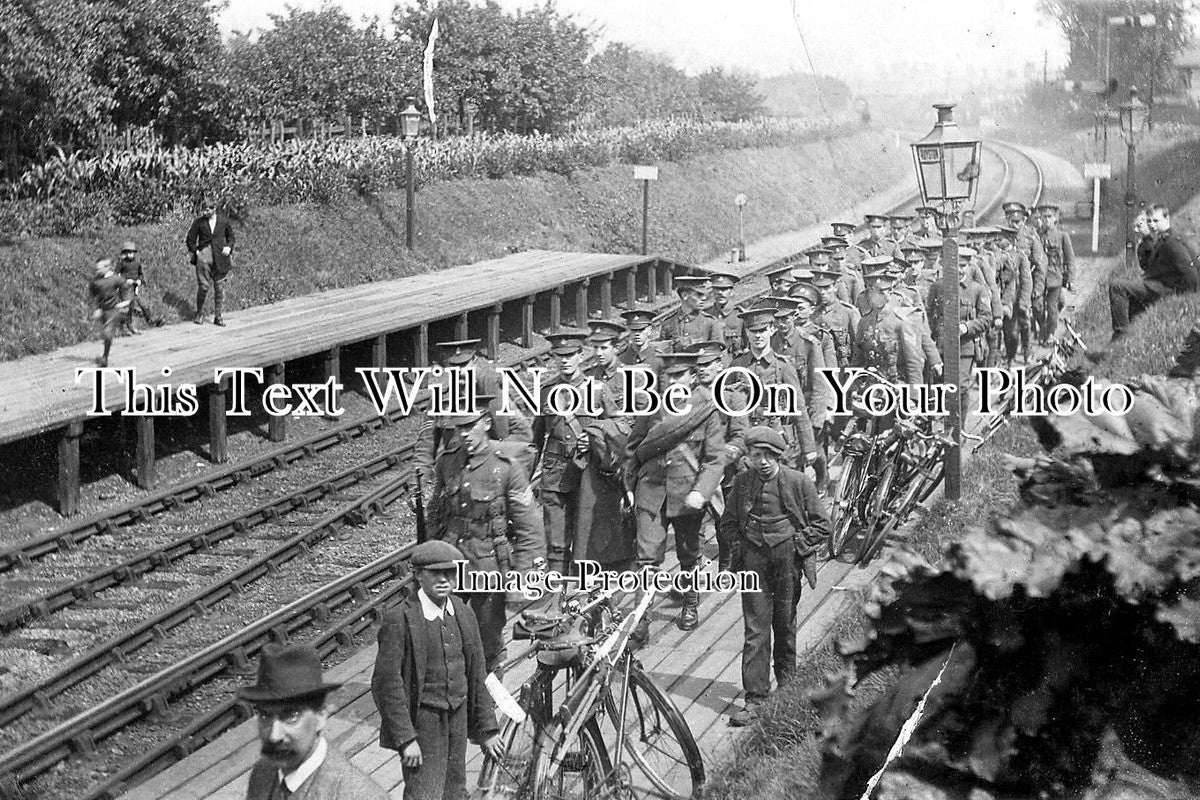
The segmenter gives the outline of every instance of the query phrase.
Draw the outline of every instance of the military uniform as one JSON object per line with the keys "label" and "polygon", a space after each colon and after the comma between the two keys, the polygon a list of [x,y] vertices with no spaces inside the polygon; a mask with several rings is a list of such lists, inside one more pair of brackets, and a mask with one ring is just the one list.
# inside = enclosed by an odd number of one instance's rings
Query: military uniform
{"label": "military uniform", "polygon": [[[438,458],[434,470],[435,484],[427,512],[430,537],[453,543],[468,559],[472,571],[506,572],[510,570],[528,570],[547,554],[544,530],[525,471],[515,459],[490,446],[469,454],[462,439],[456,436]],[[505,592],[480,592],[470,594],[468,599],[479,620],[487,671],[492,671],[503,654],[503,631],[505,623]]]}
{"label": "military uniform", "polygon": [[889,380],[917,385],[923,381],[922,369],[923,361],[919,338],[913,326],[898,315],[893,300],[878,308],[872,308],[861,317],[854,341],[852,356],[852,364],[857,367],[868,367],[876,370]]}
{"label": "military uniform", "polygon": [[[959,300],[960,304],[959,317],[960,324],[966,324],[966,332],[960,332],[960,380],[959,399],[963,409],[963,418],[966,418],[969,394],[974,377],[973,372],[978,356],[983,352],[977,341],[992,327],[990,294],[987,287],[965,277],[960,280]],[[931,288],[929,313],[931,321],[941,328],[943,315],[942,288],[940,282]]]}
{"label": "military uniform", "polygon": [[1072,242],[1068,233],[1055,225],[1044,232],[1040,238],[1046,258],[1042,312],[1037,324],[1042,342],[1045,343],[1056,334],[1059,314],[1062,306],[1062,287],[1072,284],[1075,258]]}
{"label": "military uniform", "polygon": [[1040,237],[1026,219],[1017,227],[1016,244],[1016,249],[1025,254],[1029,262],[1031,271],[1031,308],[1035,325],[1038,318],[1042,313],[1042,302],[1045,294],[1047,259]]}
{"label": "military uniform", "polygon": [[764,384],[788,385],[795,387],[799,406],[797,415],[790,418],[766,415],[761,407],[748,415],[748,422],[752,425],[766,426],[781,433],[788,445],[788,452],[784,457],[798,462],[801,455],[818,453],[812,431],[812,424],[803,392],[803,383],[790,359],[771,350],[758,357],[748,351],[735,359],[731,365],[750,369]]}
{"label": "military uniform", "polygon": [[[781,464],[774,475],[765,479],[755,470],[745,470],[736,477],[722,525],[724,535],[735,543],[732,568],[757,573],[761,591],[742,593],[745,639],[742,658],[742,679],[748,710],[769,696],[772,662],[776,681],[781,685],[796,670],[796,609],[805,575],[815,588],[814,555],[830,534],[829,517],[818,499],[815,486],[804,473]],[[747,445],[781,455],[785,445],[772,431],[754,427],[747,435]]]}
{"label": "military uniform", "polygon": [[698,342],[716,340],[724,341],[725,333],[721,321],[700,310],[685,313],[682,309],[676,309],[661,322],[661,338],[670,342],[673,350],[681,351]]}
{"label": "military uniform", "polygon": [[745,342],[743,334],[743,326],[737,309],[730,304],[723,307],[714,306],[714,316],[721,323],[724,334],[724,342],[728,351],[732,355],[740,354],[745,348]]}
{"label": "military uniform", "polygon": [[926,381],[932,381],[935,368],[940,367],[942,363],[942,357],[937,347],[921,296],[915,285],[909,285],[898,281],[892,292],[894,299],[894,309],[898,316],[910,324],[916,333],[920,344],[922,371]]}
{"label": "military uniform", "polygon": [[1010,361],[1015,358],[1019,342],[1024,354],[1028,356],[1030,346],[1031,270],[1025,254],[1010,247],[995,252],[996,278],[1001,297],[1003,320],[1001,327],[1005,360]]}

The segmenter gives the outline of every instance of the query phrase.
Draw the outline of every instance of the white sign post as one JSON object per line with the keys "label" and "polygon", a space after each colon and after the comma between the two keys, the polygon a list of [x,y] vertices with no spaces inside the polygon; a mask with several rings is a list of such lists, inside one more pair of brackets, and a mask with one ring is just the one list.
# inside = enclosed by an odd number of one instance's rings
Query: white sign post
{"label": "white sign post", "polygon": [[1100,180],[1111,178],[1111,165],[1107,163],[1084,163],[1084,177],[1093,179],[1093,206],[1091,252],[1095,255],[1098,251],[1100,210]]}
{"label": "white sign post", "polygon": [[649,182],[658,180],[658,166],[634,166],[634,180],[642,180],[643,186],[642,244],[640,252],[644,255],[648,254],[648,220]]}

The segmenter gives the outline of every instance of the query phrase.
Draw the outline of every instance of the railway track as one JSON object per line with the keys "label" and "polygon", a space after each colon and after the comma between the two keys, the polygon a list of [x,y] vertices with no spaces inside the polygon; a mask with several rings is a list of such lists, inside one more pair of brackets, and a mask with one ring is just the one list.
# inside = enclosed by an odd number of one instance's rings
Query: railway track
{"label": "railway track", "polygon": [[[285,640],[298,631],[319,623],[324,629],[315,641],[324,656],[353,642],[354,635],[370,628],[375,615],[402,591],[407,549],[403,548],[332,581],[196,653],[188,655],[83,712],[55,722],[50,729],[31,736],[0,758],[0,795],[7,788],[24,789],[65,762],[97,753],[99,744],[140,720],[168,716],[172,703],[204,687],[241,677],[264,642]],[[250,561],[231,577],[208,586],[95,647],[48,676],[0,699],[0,728],[14,725],[33,713],[53,716],[56,700],[107,669],[127,664],[136,652],[162,641],[172,630],[213,613],[218,604],[245,591],[249,585],[278,571],[283,564],[300,556],[356,512],[368,517],[389,507],[408,492],[408,475],[393,478]],[[15,630],[82,603],[92,603],[98,594],[142,580],[146,575],[198,553],[207,553],[220,543],[354,487],[376,475],[394,472],[411,458],[411,442],[273,500],[59,586],[48,589],[0,611],[0,631]],[[90,537],[111,536],[278,471],[394,425],[401,417],[393,411],[383,416],[371,415],[274,450],[262,456],[85,519],[0,551],[0,573],[15,574],[57,553],[71,553]],[[228,699],[199,713],[158,747],[148,748],[101,783],[71,796],[110,797],[181,758],[245,719],[248,710]],[[1012,171],[1000,149],[987,145],[1007,166],[999,188],[985,206],[987,214],[997,208],[1012,189]],[[544,350],[510,359],[511,366],[541,362]],[[740,300],[760,294],[743,281]],[[915,203],[916,195],[889,211],[907,210]],[[665,315],[675,304],[665,301],[658,308]],[[789,259],[781,259],[762,267],[760,274]],[[355,606],[334,620],[333,613]],[[1041,196],[1040,167],[1036,196]]]}

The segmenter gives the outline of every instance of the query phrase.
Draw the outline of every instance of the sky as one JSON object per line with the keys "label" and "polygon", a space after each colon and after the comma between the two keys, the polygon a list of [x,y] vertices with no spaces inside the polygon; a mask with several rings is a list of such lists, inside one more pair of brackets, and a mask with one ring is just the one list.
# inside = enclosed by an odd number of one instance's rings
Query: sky
{"label": "sky", "polygon": [[[895,64],[926,63],[938,70],[954,70],[966,65],[983,70],[1020,70],[1032,62],[1040,70],[1045,56],[1051,70],[1066,63],[1066,44],[1054,26],[1037,14],[1034,0],[775,0],[557,0],[558,9],[602,33],[602,41],[617,41],[669,56],[675,64],[693,74],[717,66],[751,72],[763,77],[810,69],[801,38],[802,34],[816,72],[869,81],[873,73]],[[396,0],[231,0],[218,19],[224,31],[269,27],[269,13],[284,13],[287,5],[305,9],[319,9],[324,1],[340,6],[355,19],[372,15],[388,21]],[[507,10],[533,7],[538,0],[497,0]]]}

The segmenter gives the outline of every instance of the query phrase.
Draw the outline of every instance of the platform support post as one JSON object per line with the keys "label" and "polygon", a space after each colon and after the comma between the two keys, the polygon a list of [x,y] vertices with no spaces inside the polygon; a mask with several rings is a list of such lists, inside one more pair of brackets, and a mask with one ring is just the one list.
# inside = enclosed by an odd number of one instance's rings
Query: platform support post
{"label": "platform support post", "polygon": [[213,463],[222,464],[228,461],[227,447],[227,393],[225,381],[217,381],[208,388],[209,416],[210,459]]}
{"label": "platform support post", "polygon": [[521,346],[526,349],[533,348],[533,334],[534,314],[536,295],[531,295],[524,298],[522,306],[522,317]]}
{"label": "platform support post", "polygon": [[501,303],[496,303],[490,310],[488,317],[487,324],[486,345],[488,357],[494,361],[498,358],[498,354],[500,335],[500,325],[503,306]]}
{"label": "platform support post", "polygon": [[673,277],[673,273],[669,266],[661,262],[656,260],[654,266],[656,273],[661,269],[662,273],[663,293],[668,296],[674,294]]}
{"label": "platform support post", "polygon": [[80,446],[79,441],[83,432],[83,422],[74,420],[63,429],[58,444],[58,474],[56,490],[59,514],[70,517],[78,512],[80,497]]}
{"label": "platform support post", "polygon": [[137,434],[135,479],[138,486],[143,489],[154,489],[156,482],[155,437],[154,418],[149,416],[139,416],[134,419]]}
{"label": "platform support post", "polygon": [[[327,381],[332,378],[334,382],[340,382],[340,345],[333,345],[325,354],[324,374]],[[324,418],[331,419],[337,419],[335,415],[326,414]]]}
{"label": "platform support post", "polygon": [[550,329],[555,330],[561,327],[561,315],[562,299],[564,292],[564,286],[558,286],[553,291],[550,301]]}
{"label": "platform support post", "polygon": [[586,329],[589,316],[588,309],[589,290],[590,280],[586,279],[581,281],[576,290],[575,303],[575,327],[581,329]]}
{"label": "platform support post", "polygon": [[384,370],[387,366],[387,334],[380,334],[373,339],[371,353],[371,366],[377,370]]}
{"label": "platform support post", "polygon": [[421,323],[418,328],[416,336],[414,358],[416,367],[425,367],[429,366],[429,328],[428,323]]}
{"label": "platform support post", "polygon": [[626,289],[625,305],[627,309],[631,309],[635,307],[638,299],[637,290],[637,286],[638,268],[636,266],[625,269]]}
{"label": "platform support post", "polygon": [[456,339],[461,340],[469,339],[469,318],[467,312],[463,312],[458,318],[456,324]]}
{"label": "platform support post", "polygon": [[657,262],[652,261],[642,265],[646,269],[648,289],[647,290],[647,299],[652,304],[656,303],[658,296],[658,285]]}
{"label": "platform support post", "polygon": [[611,316],[612,306],[612,286],[614,274],[610,272],[600,277],[600,311],[603,318],[607,319]]}
{"label": "platform support post", "polygon": [[[282,442],[286,440],[287,416],[268,416],[268,439],[272,442]],[[285,382],[285,364],[281,362],[272,365],[267,368],[266,375],[268,385],[281,384]]]}

